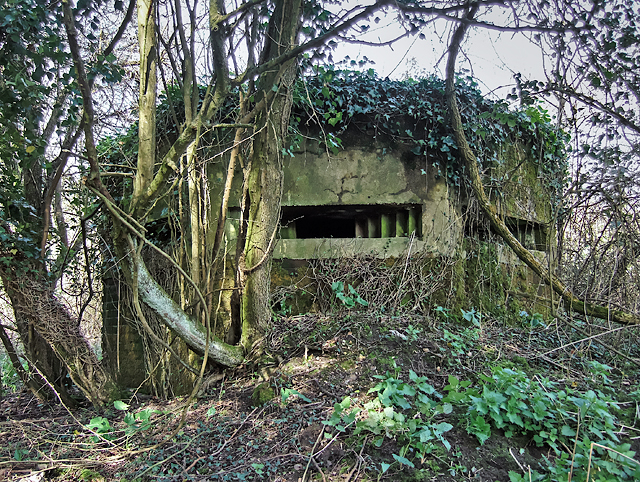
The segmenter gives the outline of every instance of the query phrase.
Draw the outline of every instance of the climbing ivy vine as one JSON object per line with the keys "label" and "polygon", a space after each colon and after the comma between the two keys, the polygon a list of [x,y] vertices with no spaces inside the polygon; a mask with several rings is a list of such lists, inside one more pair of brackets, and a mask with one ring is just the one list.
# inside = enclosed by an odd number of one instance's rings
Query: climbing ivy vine
{"label": "climbing ivy vine", "polygon": [[[283,150],[284,154],[293,156],[309,125],[322,126],[322,140],[334,155],[343,148],[342,135],[349,129],[354,128],[363,132],[374,132],[375,137],[384,136],[393,142],[408,144],[415,156],[424,156],[432,162],[436,168],[446,170],[443,174],[452,185],[460,186],[464,180],[463,167],[459,161],[456,144],[447,120],[444,80],[434,76],[418,79],[396,80],[382,79],[371,69],[364,71],[341,70],[330,67],[314,67],[311,74],[300,77],[294,95],[294,113],[290,122],[291,140]],[[538,175],[549,189],[556,203],[560,203],[567,165],[568,134],[553,125],[551,115],[540,105],[530,105],[520,110],[511,109],[507,101],[495,101],[484,96],[473,79],[467,76],[457,78],[457,90],[461,105],[463,120],[470,144],[485,167],[498,167],[506,162],[502,154],[504,146],[518,142],[525,146],[538,168]],[[157,113],[157,123],[161,138],[167,141],[159,143],[159,149],[171,144],[178,132],[176,124],[184,121],[181,92],[177,86],[171,86],[161,95]],[[103,139],[98,147],[103,163],[116,163],[128,159],[132,166],[137,152],[137,124],[133,124],[125,133]],[[201,149],[210,151],[220,149],[231,140],[230,129],[217,130],[218,139],[202,139]],[[237,107],[234,102],[228,101],[217,122],[231,122]]]}
{"label": "climbing ivy vine", "polygon": [[[427,157],[439,168],[445,168],[448,182],[459,187],[463,179],[463,168],[459,162],[456,145],[447,120],[444,80],[432,75],[422,79],[393,80],[379,78],[372,69],[362,72],[322,67],[315,67],[313,75],[303,77],[299,81],[296,98],[297,111],[291,126],[294,142],[301,137],[301,129],[310,119],[322,124],[327,145],[336,153],[342,145],[340,136],[350,127],[373,132],[375,136],[386,136],[394,141],[409,144],[414,155]],[[553,192],[556,201],[560,201],[566,169],[568,135],[552,124],[550,114],[540,105],[531,105],[522,110],[513,110],[506,101],[495,101],[483,96],[474,80],[467,76],[457,78],[457,92],[462,108],[463,123],[471,146],[485,166],[499,166],[506,161],[501,155],[501,148],[508,144],[519,142],[527,147],[538,167],[539,175]]]}

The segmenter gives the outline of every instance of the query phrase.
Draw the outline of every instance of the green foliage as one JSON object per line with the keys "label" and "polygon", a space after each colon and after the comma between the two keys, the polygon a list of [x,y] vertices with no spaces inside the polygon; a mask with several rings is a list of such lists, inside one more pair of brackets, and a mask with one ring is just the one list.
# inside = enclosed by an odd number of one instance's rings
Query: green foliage
{"label": "green foliage", "polygon": [[[147,430],[152,427],[151,419],[154,414],[163,413],[159,411],[151,409],[143,409],[135,413],[127,412],[123,420],[126,425],[124,429],[125,435],[129,436],[141,431]],[[115,437],[115,431],[112,427],[109,420],[104,417],[94,417],[87,426],[90,430],[99,435],[90,437],[93,442],[98,442],[102,439],[107,440],[113,440]],[[127,403],[117,400],[114,403],[114,409],[121,411],[126,411],[130,408]]]}
{"label": "green foliage", "polygon": [[[491,376],[481,375],[476,384],[449,374],[444,397],[423,377],[410,370],[407,382],[399,377],[400,369],[393,363],[394,371],[374,376],[379,381],[368,391],[376,397],[365,403],[363,410],[351,409],[352,401],[348,397],[336,405],[330,418],[323,423],[345,433],[351,425],[356,425],[352,436],[358,441],[366,434],[373,437],[372,444],[381,448],[386,437],[394,439],[400,450],[392,455],[394,461],[380,465],[381,475],[394,464],[415,469],[415,459],[424,461],[427,455],[443,449],[450,450],[451,446],[444,436],[454,427],[445,417],[454,413],[454,407],[469,434],[475,435],[481,445],[491,438],[495,429],[501,429],[507,438],[525,434],[538,446],[550,447],[557,458],[547,461],[544,473],[532,471],[532,479],[546,482],[571,480],[584,481],[586,472],[591,467],[591,480],[607,481],[620,480],[638,480],[640,469],[628,444],[620,444],[616,431],[618,403],[598,390],[578,391],[543,378],[530,379],[524,371],[500,367],[493,368]],[[471,322],[475,333],[479,332],[481,315],[474,310],[466,311],[462,310],[462,319]],[[597,364],[592,367],[598,382],[609,384],[607,373],[611,370],[605,365]],[[523,477],[513,471],[510,475],[512,481],[529,480],[529,473]],[[440,309],[441,316],[450,317],[450,311]],[[574,454],[566,451],[575,444]],[[568,477],[573,470],[573,478]]]}
{"label": "green foliage", "polygon": [[[351,406],[351,399],[347,397],[335,405],[332,415],[324,424],[333,427],[339,432],[343,432],[355,422],[354,436],[357,437],[364,433],[373,434],[373,445],[380,448],[385,438],[395,438],[401,446],[398,454],[392,454],[395,462],[412,468],[416,466],[410,459],[416,457],[423,459],[436,448],[436,444],[442,444],[448,451],[451,446],[443,435],[454,427],[447,422],[435,420],[440,415],[449,414],[454,410],[449,402],[441,404],[435,401],[442,396],[428,383],[426,377],[420,377],[414,372],[410,370],[408,383],[389,373],[375,376],[381,381],[368,392],[377,394],[376,398],[365,404],[363,412],[357,409],[349,410]],[[386,472],[391,464],[382,464],[382,473]],[[355,421],[360,413],[360,419]]]}
{"label": "green foliage", "polygon": [[[0,44],[0,63],[3,69],[3,79],[0,84],[0,156],[3,160],[1,174],[9,176],[5,180],[12,180],[9,171],[12,163],[6,162],[10,160],[27,167],[37,161],[37,157],[43,155],[45,146],[41,144],[39,124],[47,103],[47,97],[53,88],[51,80],[57,78],[59,65],[65,61],[67,54],[62,47],[62,30],[59,18],[50,11],[44,3],[33,0],[6,0],[0,4],[0,30],[3,40]],[[5,188],[19,187],[9,183]],[[70,82],[71,78],[67,75],[64,80]]]}
{"label": "green foliage", "polygon": [[346,308],[350,309],[354,308],[358,304],[364,307],[368,306],[369,303],[360,296],[351,284],[347,284],[347,288],[345,290],[345,284],[341,281],[336,281],[332,283],[331,288],[336,297]]}
{"label": "green foliage", "polygon": [[13,455],[14,460],[19,461],[23,461],[28,456],[29,452],[29,450],[20,448],[18,448],[14,450]]}
{"label": "green foliage", "polygon": [[533,328],[543,327],[546,326],[544,322],[544,317],[539,313],[535,313],[530,315],[529,313],[523,310],[519,314],[521,320],[524,325]]}
{"label": "green foliage", "polygon": [[351,406],[351,397],[345,397],[342,401],[334,405],[334,409],[329,419],[322,422],[325,425],[333,428],[339,432],[345,432],[347,428],[355,422],[356,417],[360,410],[358,409],[348,410]]}
{"label": "green foliage", "polygon": [[82,469],[81,473],[80,474],[80,480],[94,482],[103,481],[106,479],[99,472],[89,469]]}
{"label": "green foliage", "polygon": [[411,324],[409,324],[405,330],[408,338],[409,340],[414,342],[418,340],[420,333],[422,333],[422,329],[415,327]]}
{"label": "green foliage", "polygon": [[[7,354],[0,355],[0,359],[2,382],[1,384],[4,389],[8,389],[12,392],[17,391],[22,386],[22,382],[11,361]],[[28,373],[28,364],[23,361],[23,367]]]}
{"label": "green foliage", "polygon": [[459,334],[443,328],[443,337],[447,347],[448,347],[455,356],[465,355],[474,345],[479,338],[481,331],[477,328],[473,327],[463,329]]}
{"label": "green foliage", "polygon": [[465,404],[468,408],[468,417],[467,431],[476,436],[482,445],[490,437],[492,427],[502,429],[508,438],[521,433],[529,435],[538,446],[547,445],[560,454],[562,446],[570,446],[578,430],[595,437],[599,443],[608,440],[619,441],[614,431],[616,418],[612,411],[618,410],[618,404],[602,393],[591,390],[584,393],[580,393],[569,388],[557,389],[557,383],[544,379],[530,380],[524,372],[506,368],[496,367],[491,376],[481,375],[481,390],[462,385],[455,377],[450,377],[450,384],[444,389],[450,393],[445,399],[454,403]]}
{"label": "green foliage", "polygon": [[[473,324],[473,326],[464,328],[458,332],[452,331],[446,328],[443,329],[443,337],[446,347],[441,347],[442,351],[449,351],[455,356],[460,356],[466,354],[475,344],[479,340],[481,332],[481,324],[482,314],[473,308],[467,311],[461,309],[462,319]],[[450,310],[438,306],[435,311],[440,317],[446,320],[452,320],[452,316]]]}
{"label": "green foliage", "polygon": [[294,389],[288,388],[283,387],[281,390],[281,400],[284,405],[292,396],[297,396],[302,400],[307,403],[311,403],[311,400],[307,397],[298,391]]}
{"label": "green foliage", "polygon": [[630,450],[631,446],[627,443],[618,445],[609,441],[600,442],[596,445],[586,437],[577,441],[574,452],[570,453],[564,452],[557,458],[552,461],[546,460],[546,466],[543,473],[534,470],[529,474],[521,475],[513,471],[509,472],[510,482],[516,482],[612,482],[640,480],[640,463],[634,459],[635,452]]}
{"label": "green foliage", "polygon": [[612,367],[594,360],[587,360],[586,364],[595,381],[599,381],[600,378],[605,386],[605,387],[611,384],[611,381],[607,375],[611,373]]}
{"label": "green foliage", "polygon": [[[363,72],[336,69],[332,67],[315,67],[312,75],[305,76],[298,85],[294,100],[298,108],[292,119],[291,126],[294,140],[300,136],[300,127],[306,120],[320,118],[327,124],[324,129],[331,137],[326,139],[327,146],[335,153],[339,146],[336,140],[349,126],[354,125],[364,131],[369,130],[390,137],[393,141],[409,145],[414,155],[436,158],[435,167],[446,170],[442,173],[453,185],[461,185],[462,172],[455,142],[446,117],[445,90],[444,81],[434,76],[418,80],[410,79],[402,81],[378,78],[373,69]],[[502,165],[505,161],[500,152],[502,145],[519,141],[527,145],[545,180],[559,195],[563,185],[566,166],[566,148],[567,136],[553,125],[547,111],[539,107],[531,106],[519,111],[512,111],[506,102],[492,101],[484,97],[471,77],[463,77],[456,80],[457,95],[462,106],[463,123],[471,146],[479,158],[491,165]]]}
{"label": "green foliage", "polygon": [[[0,263],[18,270],[17,276],[32,265],[33,260],[45,257],[40,251],[42,219],[42,195],[44,186],[52,177],[57,166],[45,155],[51,138],[62,138],[78,124],[82,101],[76,82],[76,75],[65,40],[61,11],[37,0],[6,0],[0,3],[0,63],[3,72],[0,81],[0,219]],[[105,55],[96,53],[86,60],[87,74],[92,81],[97,80],[104,84],[121,80],[122,73],[113,54]],[[84,14],[76,19],[91,52],[97,52],[99,40],[96,35],[100,28],[97,14],[91,11],[91,5],[76,8]],[[47,124],[54,128],[55,136],[44,135]],[[80,157],[77,161],[81,175],[84,168]],[[56,236],[53,228],[49,234]]]}
{"label": "green foliage", "polygon": [[471,323],[478,328],[480,328],[481,324],[482,315],[474,308],[470,309],[472,310],[466,311],[461,308],[461,312],[463,316],[463,319]]}
{"label": "green foliage", "polygon": [[114,401],[114,408],[117,410],[124,411],[128,410],[129,406],[129,405],[122,401],[118,400]]}
{"label": "green foliage", "polygon": [[160,411],[149,409],[144,409],[134,414],[132,413],[126,413],[124,420],[127,426],[125,429],[125,435],[131,435],[139,431],[148,430],[151,426],[151,418],[153,414],[161,413]]}
{"label": "green foliage", "polygon": [[264,464],[254,463],[251,464],[252,467],[255,471],[258,476],[261,476],[265,474],[264,469]]}
{"label": "green foliage", "polygon": [[102,439],[109,440],[113,440],[114,437],[112,433],[112,429],[108,419],[104,417],[94,417],[86,427],[92,431],[100,436],[92,436],[91,439],[94,442],[98,442]]}

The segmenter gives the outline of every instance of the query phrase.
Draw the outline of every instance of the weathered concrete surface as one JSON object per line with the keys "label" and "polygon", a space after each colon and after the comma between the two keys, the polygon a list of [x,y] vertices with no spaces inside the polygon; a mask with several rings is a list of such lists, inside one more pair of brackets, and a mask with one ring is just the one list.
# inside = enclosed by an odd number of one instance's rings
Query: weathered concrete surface
{"label": "weathered concrete surface", "polygon": [[[421,236],[420,248],[448,255],[453,254],[462,236],[462,223],[459,204],[452,194],[436,160],[412,154],[407,146],[396,144],[389,147],[389,142],[373,141],[364,145],[361,137],[336,155],[332,155],[317,141],[306,139],[295,153],[295,157],[284,160],[285,176],[283,206],[317,206],[320,211],[325,205],[371,205],[375,206],[420,205],[422,213],[421,225],[418,230]],[[314,254],[314,240],[307,240],[303,243],[296,243],[280,241],[275,253],[276,258]],[[377,251],[383,256],[386,239],[384,231],[381,236],[361,245],[365,252]],[[318,253],[326,253],[327,241],[315,240]],[[351,243],[343,243],[347,252],[354,252],[358,245]],[[282,237],[292,237],[287,230]]]}
{"label": "weathered concrete surface", "polygon": [[311,259],[348,257],[365,254],[371,254],[381,257],[399,257],[406,254],[408,250],[415,252],[423,251],[426,247],[424,241],[407,237],[392,238],[350,238],[320,239],[284,239],[279,241],[275,247],[274,258],[298,260]]}
{"label": "weathered concrete surface", "polygon": [[335,156],[330,156],[313,141],[306,141],[301,151],[296,152],[296,157],[285,160],[285,180],[283,202],[283,206],[299,206],[337,204],[407,204],[424,202],[426,195],[425,180],[416,162],[401,162],[402,151],[378,148],[349,147]]}
{"label": "weathered concrete surface", "polygon": [[498,182],[498,186],[490,191],[492,201],[496,204],[499,213],[513,218],[540,223],[550,223],[553,216],[552,209],[553,203],[550,190],[544,185],[543,176],[537,164],[532,161],[531,153],[526,151],[526,146],[520,145],[505,146],[499,154],[502,163],[490,169],[491,177]]}

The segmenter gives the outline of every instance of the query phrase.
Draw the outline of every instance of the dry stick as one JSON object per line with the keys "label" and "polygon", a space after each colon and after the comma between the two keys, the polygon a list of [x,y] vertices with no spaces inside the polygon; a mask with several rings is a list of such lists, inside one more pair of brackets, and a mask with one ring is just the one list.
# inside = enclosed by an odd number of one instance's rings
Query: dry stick
{"label": "dry stick", "polygon": [[[590,340],[628,328],[633,325],[625,325],[620,327],[597,334],[596,335],[588,336],[579,340],[565,344],[561,346],[538,355],[535,357],[542,357],[554,352],[570,346]],[[599,339],[599,343],[605,347],[638,366],[640,366],[640,360],[635,359],[611,346]],[[561,319],[568,324],[581,333],[586,335],[586,333],[580,328],[565,318]]]}
{"label": "dry stick", "polygon": [[129,402],[131,403],[145,383],[151,379],[151,377],[155,372],[158,368],[162,362],[164,357],[166,354],[166,352],[161,352],[161,353],[158,358],[160,358],[159,359],[156,365],[150,370],[148,375],[146,377],[133,392],[131,396],[130,398],[129,396]]}
{"label": "dry stick", "polygon": [[148,472],[155,467],[162,464],[187,450],[193,442],[199,438],[203,434],[201,433],[190,439],[185,446],[185,447],[165,458],[150,466],[144,471],[136,477],[138,480],[142,480],[142,477]]}
{"label": "dry stick", "polygon": [[[146,239],[143,234],[144,228],[134,219],[125,213],[116,205],[112,201],[109,196],[89,184],[87,184],[90,189],[103,200],[107,208],[116,219],[127,227],[135,236],[155,250],[163,257],[167,259],[185,278],[194,288],[195,292],[202,302],[202,306],[206,306],[205,300],[199,288],[178,263],[162,250]],[[152,446],[129,452],[129,455],[135,455],[153,450],[163,445],[173,438],[179,431],[185,423],[187,410],[191,405],[196,396],[201,384],[208,357],[211,328],[208,310],[205,310],[205,322],[206,330],[205,351],[198,379],[184,407],[181,419],[176,428],[162,441]],[[138,230],[132,225],[137,224],[140,230]]]}
{"label": "dry stick", "polygon": [[34,368],[56,396],[59,400],[61,404],[65,409],[71,417],[79,426],[88,431],[103,441],[106,442],[114,447],[118,446],[117,445],[103,437],[102,435],[92,430],[87,426],[83,424],[75,417],[71,411],[63,401],[62,397],[51,383],[47,379],[44,375],[34,363],[32,366]]}
{"label": "dry stick", "polygon": [[570,471],[568,477],[568,482],[572,482],[571,481],[573,474],[575,459],[577,444],[578,437],[580,429],[580,410],[578,410],[578,426],[577,426],[573,449],[572,454],[571,466]]}
{"label": "dry stick", "polygon": [[[327,445],[320,450],[320,451],[313,455],[318,455],[325,451],[340,435],[343,432],[338,432],[327,444]],[[355,420],[349,424],[345,426],[344,430],[349,427],[355,423]]]}
{"label": "dry stick", "polygon": [[183,470],[184,474],[188,477],[188,472],[200,461],[206,458],[206,456],[201,456],[196,459],[187,467]]}
{"label": "dry stick", "polygon": [[323,425],[322,429],[317,438],[311,451],[308,462],[302,477],[302,482],[305,482],[306,476],[310,465],[314,455],[314,451],[316,447],[321,439],[324,433],[326,426],[327,425]]}
{"label": "dry stick", "polygon": [[592,456],[594,445],[601,448],[615,453],[619,455],[640,466],[640,462],[616,450],[606,446],[593,442],[592,442],[590,447],[588,463],[588,469],[587,473],[586,482],[589,482],[591,468]]}
{"label": "dry stick", "polygon": [[509,452],[512,457],[519,467],[522,472],[525,473],[527,472],[527,469],[524,468],[522,464],[521,464],[513,453],[512,450],[512,448],[509,448]]}
{"label": "dry stick", "polygon": [[29,388],[40,401],[44,401],[44,395],[40,391],[39,387],[35,385],[35,381],[31,379],[21,363],[17,352],[5,330],[5,326],[0,323],[0,339],[2,342],[8,355],[14,369],[23,383],[24,386]]}
{"label": "dry stick", "polygon": [[314,466],[318,471],[322,477],[323,482],[326,482],[326,479],[324,474],[320,467],[315,459],[315,458],[312,457],[310,460],[312,461]]}
{"label": "dry stick", "polygon": [[415,238],[415,230],[410,236],[410,242],[407,251],[403,273],[400,282],[398,286],[397,295],[397,299],[394,308],[394,312],[396,308],[397,310],[398,305],[402,300],[402,290],[405,278],[410,261],[411,251]]}
{"label": "dry stick", "polygon": [[359,454],[358,453],[358,458],[353,468],[348,475],[345,481],[345,482],[349,482],[351,478],[356,470],[357,469],[356,477],[359,472],[359,468],[362,462],[362,454],[366,445],[367,440],[368,438],[368,434],[364,439],[362,447]]}
{"label": "dry stick", "polygon": [[[238,432],[243,426],[250,418],[258,408],[257,406],[240,424],[238,427],[230,437],[225,440],[225,442],[215,451],[208,455],[212,457],[220,453],[226,446],[235,436]],[[262,408],[261,412],[265,410],[266,406]]]}
{"label": "dry stick", "polygon": [[51,184],[47,188],[44,195],[43,204],[43,218],[44,222],[43,229],[43,233],[41,241],[41,257],[45,259],[45,252],[50,226],[51,218],[50,214],[51,210],[51,206],[55,192],[65,168],[70,152],[68,151],[76,142],[81,132],[83,131],[85,119],[83,117],[76,131],[73,135],[67,137],[63,143],[61,150],[57,158],[53,161],[52,166],[59,162],[55,173],[51,180]]}
{"label": "dry stick", "polygon": [[[138,238],[157,252],[171,263],[179,272],[194,288],[203,305],[205,302],[204,298],[198,287],[180,265],[168,254],[148,240],[141,232],[145,229],[136,222],[137,221],[122,211],[118,206],[113,203],[99,191],[92,187],[89,188],[103,200],[111,213],[118,221],[122,223]],[[134,227],[132,223],[138,224],[140,230],[140,231]]]}

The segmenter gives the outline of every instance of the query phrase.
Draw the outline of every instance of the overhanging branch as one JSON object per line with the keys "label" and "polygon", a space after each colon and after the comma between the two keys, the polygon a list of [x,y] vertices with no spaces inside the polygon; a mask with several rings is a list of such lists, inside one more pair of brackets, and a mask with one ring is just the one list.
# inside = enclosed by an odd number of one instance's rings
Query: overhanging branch
{"label": "overhanging branch", "polygon": [[[568,309],[586,315],[617,322],[623,324],[640,324],[640,318],[635,314],[620,310],[615,310],[605,306],[583,302],[573,295],[570,289],[559,279],[542,265],[514,236],[500,217],[484,190],[478,166],[478,160],[469,145],[464,131],[455,91],[455,61],[468,26],[471,22],[460,22],[453,34],[449,48],[446,72],[446,98],[450,113],[450,121],[462,160],[467,172],[469,182],[480,207],[489,220],[495,230],[511,248],[515,254],[557,293],[563,298]],[[472,19],[478,8],[476,3],[466,14],[466,19]]]}

